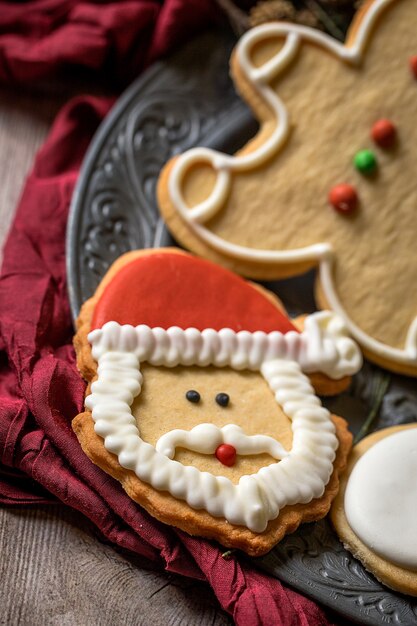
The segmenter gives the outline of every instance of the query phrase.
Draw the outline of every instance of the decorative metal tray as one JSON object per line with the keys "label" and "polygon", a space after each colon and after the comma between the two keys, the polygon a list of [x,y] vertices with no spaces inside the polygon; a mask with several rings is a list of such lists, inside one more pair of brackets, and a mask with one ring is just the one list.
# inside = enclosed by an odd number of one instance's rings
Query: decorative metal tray
{"label": "decorative metal tray", "polygon": [[[174,154],[198,143],[232,153],[256,132],[257,125],[250,112],[237,96],[228,75],[228,60],[235,40],[229,32],[216,32],[201,37],[171,58],[151,68],[126,91],[99,129],[85,160],[72,203],[68,227],[67,250],[68,285],[73,316],[77,316],[80,306],[93,292],[111,263],[121,254],[132,249],[175,245],[158,214],[155,196],[156,181],[162,165]],[[408,625],[417,623],[417,600],[391,591],[377,581],[344,549],[327,521],[304,525],[295,533],[287,537],[265,557],[252,560],[256,565],[349,619],[362,624],[383,624]],[[375,366],[367,364],[355,378],[349,392],[325,402],[330,409],[348,419],[352,430],[356,432],[373,404],[384,373]],[[417,392],[415,380],[393,375],[372,428],[417,421]],[[314,310],[312,285],[313,277],[312,273],[299,278],[271,283],[267,286],[278,292],[291,314]]]}

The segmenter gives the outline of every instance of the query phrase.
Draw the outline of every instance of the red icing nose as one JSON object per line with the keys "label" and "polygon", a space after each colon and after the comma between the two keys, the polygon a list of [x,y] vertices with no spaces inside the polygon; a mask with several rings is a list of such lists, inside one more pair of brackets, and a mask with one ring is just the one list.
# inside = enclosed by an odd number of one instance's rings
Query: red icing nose
{"label": "red icing nose", "polygon": [[236,450],[233,445],[225,444],[220,444],[215,451],[215,455],[219,461],[223,464],[227,466],[233,466],[236,460]]}

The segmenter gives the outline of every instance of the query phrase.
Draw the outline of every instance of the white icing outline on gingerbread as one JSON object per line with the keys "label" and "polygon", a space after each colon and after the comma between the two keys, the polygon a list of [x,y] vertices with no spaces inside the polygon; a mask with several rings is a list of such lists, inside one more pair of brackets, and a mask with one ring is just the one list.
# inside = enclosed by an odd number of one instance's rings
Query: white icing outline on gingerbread
{"label": "white icing outline on gingerbread", "polygon": [[[91,410],[97,434],[104,438],[104,448],[117,455],[121,466],[135,472],[139,479],[186,502],[194,509],[204,509],[215,517],[223,517],[231,523],[246,526],[255,533],[265,531],[268,521],[276,518],[284,506],[299,503],[307,503],[322,496],[333,471],[333,462],[338,441],[329,411],[323,407],[308,379],[301,370],[329,372],[334,379],[356,372],[362,363],[359,348],[347,335],[343,324],[331,313],[323,312],[307,316],[303,333],[291,331],[285,334],[278,331],[272,333],[207,329],[153,328],[143,325],[136,327],[110,322],[88,334],[93,357],[98,362],[97,379],[91,384],[91,393],[85,400],[86,407]],[[139,364],[144,361],[157,366],[197,365],[203,367],[210,365],[260,371],[287,416],[292,420],[293,442],[291,451],[280,461],[262,468],[255,474],[242,476],[236,486],[225,476],[216,476],[170,459],[140,437],[139,429],[131,410],[134,399],[140,394],[142,379]]]}
{"label": "white icing outline on gingerbread", "polygon": [[[296,24],[276,23],[265,24],[251,30],[242,37],[236,48],[237,57],[246,77],[272,109],[276,120],[276,128],[270,137],[256,150],[241,156],[231,156],[206,148],[194,148],[180,155],[174,163],[168,182],[168,191],[175,208],[194,233],[211,246],[224,254],[244,260],[272,263],[300,263],[308,261],[317,261],[320,279],[326,300],[332,309],[342,316],[350,333],[366,350],[385,359],[407,365],[417,365],[417,317],[411,322],[403,349],[392,347],[370,336],[351,320],[340,301],[333,283],[332,270],[335,256],[330,243],[319,243],[301,248],[285,251],[255,249],[228,242],[205,228],[202,223],[214,216],[223,206],[231,184],[231,172],[245,171],[262,164],[281,149],[289,135],[289,120],[287,108],[268,83],[292,61],[304,40],[317,44],[348,63],[357,64],[361,61],[368,37],[377,18],[388,5],[395,0],[376,0],[361,18],[353,45],[347,46],[316,30]],[[187,206],[181,192],[181,183],[190,165],[206,162],[218,173],[212,194],[203,202],[191,208]],[[278,53],[260,68],[251,65],[249,51],[255,43],[269,36],[287,36],[286,41]]]}

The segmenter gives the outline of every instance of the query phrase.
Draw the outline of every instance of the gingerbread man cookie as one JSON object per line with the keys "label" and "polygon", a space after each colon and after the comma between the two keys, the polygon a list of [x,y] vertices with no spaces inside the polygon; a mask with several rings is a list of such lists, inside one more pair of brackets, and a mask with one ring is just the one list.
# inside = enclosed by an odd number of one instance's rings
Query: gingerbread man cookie
{"label": "gingerbread man cookie", "polygon": [[343,389],[362,363],[359,349],[347,335],[343,324],[333,313],[321,312],[292,323],[276,297],[221,267],[178,250],[165,249],[127,253],[112,266],[93,297],[82,307],[75,344],[80,372],[89,383],[85,402],[86,410],[75,418],[72,425],[85,452],[96,464],[121,482],[127,493],[160,520],[193,534],[216,539],[226,546],[240,548],[255,556],[264,553],[301,523],[324,517],[338,489],[338,474],[345,465],[352,439],[343,419],[332,415],[323,407],[314,390],[333,393]]}
{"label": "gingerbread man cookie", "polygon": [[169,162],[161,174],[158,191],[161,212],[176,239],[191,250],[251,277],[267,279],[291,276],[317,266],[317,299],[320,306],[337,311],[368,358],[392,370],[417,376],[417,291],[415,287],[417,224],[417,123],[417,6],[415,0],[375,0],[366,2],[356,16],[344,45],[324,34],[304,26],[281,23],[266,23],[244,34],[233,55],[231,69],[237,87],[260,121],[260,132],[234,157],[204,148],[192,149]]}

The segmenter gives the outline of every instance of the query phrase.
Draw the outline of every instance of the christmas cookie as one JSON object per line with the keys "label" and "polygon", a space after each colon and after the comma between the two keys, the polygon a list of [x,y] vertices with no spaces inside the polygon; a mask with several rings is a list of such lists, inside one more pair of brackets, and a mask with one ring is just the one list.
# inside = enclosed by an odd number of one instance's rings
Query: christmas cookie
{"label": "christmas cookie", "polygon": [[158,191],[160,207],[167,224],[177,240],[190,249],[247,276],[264,279],[290,276],[317,267],[317,303],[342,315],[351,334],[360,343],[366,356],[391,370],[417,376],[417,290],[414,283],[417,270],[416,242],[417,238],[417,123],[417,12],[414,0],[375,0],[364,4],[355,18],[344,45],[315,29],[286,23],[267,23],[245,33],[232,56],[231,69],[237,88],[253,110],[260,123],[259,133],[234,157],[204,148],[192,149],[170,161],[161,174]]}
{"label": "christmas cookie", "polygon": [[92,461],[122,483],[127,493],[158,519],[196,535],[217,539],[226,546],[240,548],[255,556],[263,553],[302,522],[324,517],[337,491],[339,471],[345,466],[352,439],[343,419],[329,414],[315,393],[334,393],[346,387],[350,376],[362,365],[358,346],[347,336],[342,322],[331,313],[322,312],[291,322],[276,297],[223,268],[175,249],[129,252],[113,265],[94,295],[81,309],[75,341],[79,368],[88,385],[84,411],[73,420],[73,427],[83,448]]}
{"label": "christmas cookie", "polygon": [[417,438],[417,424],[388,428],[374,433],[363,440],[354,448],[349,460],[347,468],[341,479],[340,491],[332,506],[331,518],[335,528],[346,548],[350,550],[381,582],[398,591],[417,596]]}

